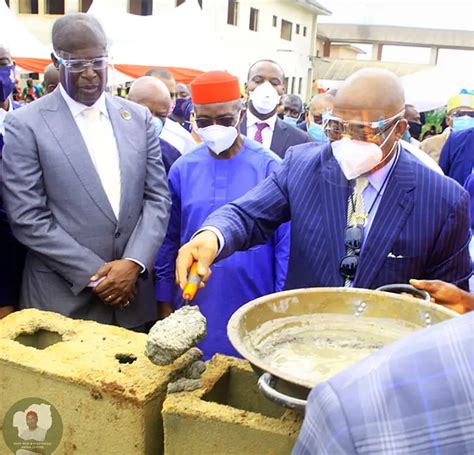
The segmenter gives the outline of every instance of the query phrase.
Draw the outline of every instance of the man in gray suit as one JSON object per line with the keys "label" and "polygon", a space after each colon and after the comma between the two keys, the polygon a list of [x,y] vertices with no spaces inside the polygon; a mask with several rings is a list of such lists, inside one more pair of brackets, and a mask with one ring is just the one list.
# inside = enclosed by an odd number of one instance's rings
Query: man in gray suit
{"label": "man in gray suit", "polygon": [[170,199],[158,141],[152,117],[146,108],[105,94],[108,62],[106,36],[97,20],[85,14],[70,14],[57,20],[53,28],[53,61],[60,71],[60,85],[52,94],[7,117],[3,163],[4,198],[13,233],[28,249],[20,302],[21,309],[33,307],[57,312],[73,318],[88,319],[143,331],[147,322],[155,320],[157,316],[150,271],[165,234],[169,215]]}

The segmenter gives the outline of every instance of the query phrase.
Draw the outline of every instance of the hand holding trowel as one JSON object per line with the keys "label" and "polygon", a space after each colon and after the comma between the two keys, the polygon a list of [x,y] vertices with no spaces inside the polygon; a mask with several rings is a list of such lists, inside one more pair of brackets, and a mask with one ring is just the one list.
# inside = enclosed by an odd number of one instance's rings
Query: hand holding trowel
{"label": "hand holding trowel", "polygon": [[198,305],[189,305],[194,298],[202,282],[202,278],[198,273],[198,263],[194,262],[191,267],[186,284],[183,290],[182,296],[184,300],[184,306],[164,319],[156,323],[150,331],[147,340],[145,354],[153,363],[160,365],[166,365],[171,363],[191,348],[200,342],[206,335],[206,320],[200,311]]}

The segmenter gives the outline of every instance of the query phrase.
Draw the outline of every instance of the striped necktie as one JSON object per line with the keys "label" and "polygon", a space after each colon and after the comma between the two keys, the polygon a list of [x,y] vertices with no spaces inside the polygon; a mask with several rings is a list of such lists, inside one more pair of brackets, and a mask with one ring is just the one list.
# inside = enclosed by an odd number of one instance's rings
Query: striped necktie
{"label": "striped necktie", "polygon": [[[362,197],[363,192],[369,183],[367,177],[361,176],[356,180],[356,184],[354,188],[353,193],[349,196],[348,200],[347,219],[347,226],[355,226],[359,224],[365,225],[366,217],[367,216],[365,212],[363,196]],[[349,288],[352,282],[349,278],[346,278],[344,286]],[[353,254],[353,250],[349,248],[346,248],[346,254]]]}
{"label": "striped necktie", "polygon": [[261,144],[263,144],[263,137],[262,132],[267,126],[268,128],[268,124],[264,122],[262,122],[256,124],[257,130],[253,139]]}

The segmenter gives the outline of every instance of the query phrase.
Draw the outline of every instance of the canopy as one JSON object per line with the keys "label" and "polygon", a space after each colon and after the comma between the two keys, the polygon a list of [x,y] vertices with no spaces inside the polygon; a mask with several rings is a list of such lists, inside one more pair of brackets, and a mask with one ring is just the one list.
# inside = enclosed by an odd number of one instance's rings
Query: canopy
{"label": "canopy", "polygon": [[421,112],[432,110],[446,105],[449,98],[457,94],[463,89],[472,90],[474,87],[474,66],[472,61],[464,67],[438,67],[401,77],[405,91],[405,97],[406,103],[412,104]]}
{"label": "canopy", "polygon": [[214,33],[196,0],[188,0],[178,7],[163,11],[151,16],[141,16],[125,13],[112,7],[109,2],[101,0],[95,0],[88,12],[96,17],[102,23],[109,41],[109,53],[113,58],[116,68],[121,72],[135,78],[143,76],[148,69],[158,67],[164,67],[172,73],[177,81],[188,83],[204,71],[216,68],[216,55],[219,55],[219,65],[222,64],[223,51],[219,37]]}
{"label": "canopy", "polygon": [[32,72],[43,72],[44,68],[50,63],[49,55],[50,51],[48,47],[44,45],[21,23],[13,12],[9,9],[4,0],[0,0],[0,16],[2,19],[2,25],[0,28],[0,43],[7,46],[10,50],[11,54],[18,66]]}

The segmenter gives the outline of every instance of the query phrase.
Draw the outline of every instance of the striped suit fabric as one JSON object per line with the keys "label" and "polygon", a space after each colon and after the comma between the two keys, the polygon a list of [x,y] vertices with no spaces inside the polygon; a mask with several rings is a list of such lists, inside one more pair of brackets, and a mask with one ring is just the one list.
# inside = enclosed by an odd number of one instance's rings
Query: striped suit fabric
{"label": "striped suit fabric", "polygon": [[310,394],[303,426],[292,455],[347,455],[351,454],[396,455],[468,455],[474,453],[474,394],[473,390],[474,374],[474,313],[471,312],[405,337],[370,356],[327,381],[316,386]]}
{"label": "striped suit fabric", "polygon": [[[333,156],[330,144],[319,147],[313,144],[303,144],[289,149],[281,167],[246,195],[214,212],[203,225],[214,226],[222,232],[225,242],[218,259],[225,258],[235,251],[247,249],[255,245],[266,243],[279,224],[292,220],[291,249],[286,289],[343,286],[344,281],[339,272],[339,262],[345,253],[344,240],[347,212],[347,200],[350,188]],[[469,194],[454,181],[431,170],[402,148],[399,160],[388,183],[364,245],[353,287],[374,289],[390,283],[406,283],[411,278],[440,279],[454,283],[466,289],[471,270],[468,246],[470,237],[469,220]]]}

